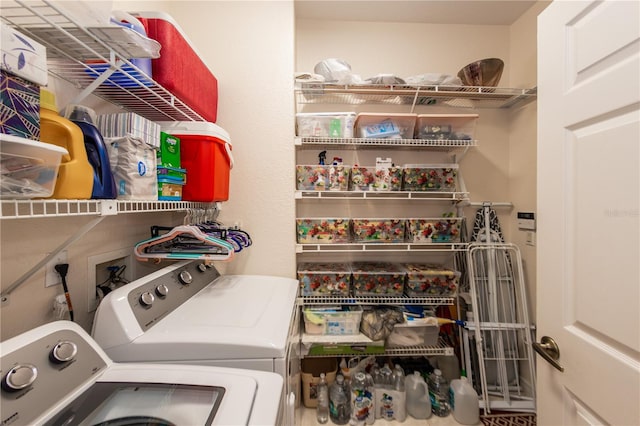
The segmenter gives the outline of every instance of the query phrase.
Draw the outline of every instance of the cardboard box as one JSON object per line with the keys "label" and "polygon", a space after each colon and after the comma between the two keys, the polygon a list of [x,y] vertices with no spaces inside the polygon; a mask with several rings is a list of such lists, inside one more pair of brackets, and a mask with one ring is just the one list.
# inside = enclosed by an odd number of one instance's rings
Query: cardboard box
{"label": "cardboard box", "polygon": [[320,381],[320,374],[324,373],[327,384],[331,385],[335,379],[338,367],[337,358],[303,358],[301,361],[301,374],[303,394],[303,402],[305,407],[312,408],[317,407],[317,386]]}

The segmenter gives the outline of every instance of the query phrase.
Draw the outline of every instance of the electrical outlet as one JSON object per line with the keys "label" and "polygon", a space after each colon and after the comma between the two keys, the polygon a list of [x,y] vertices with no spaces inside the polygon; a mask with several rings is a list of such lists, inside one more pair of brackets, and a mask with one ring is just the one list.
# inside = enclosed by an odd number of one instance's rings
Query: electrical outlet
{"label": "electrical outlet", "polygon": [[49,287],[61,284],[62,282],[59,274],[55,269],[55,265],[60,264],[68,263],[68,253],[65,249],[57,254],[46,264],[45,273],[45,287]]}
{"label": "electrical outlet", "polygon": [[121,278],[132,282],[134,274],[132,268],[132,262],[131,249],[123,249],[109,252],[94,256],[88,257],[88,275],[87,286],[88,312],[92,312],[97,308],[98,302],[96,295],[96,288],[97,286],[109,281],[110,275],[109,267],[114,266],[124,266],[125,268]]}
{"label": "electrical outlet", "polygon": [[526,244],[530,246],[535,246],[536,242],[536,233],[533,231],[527,231],[526,234]]}

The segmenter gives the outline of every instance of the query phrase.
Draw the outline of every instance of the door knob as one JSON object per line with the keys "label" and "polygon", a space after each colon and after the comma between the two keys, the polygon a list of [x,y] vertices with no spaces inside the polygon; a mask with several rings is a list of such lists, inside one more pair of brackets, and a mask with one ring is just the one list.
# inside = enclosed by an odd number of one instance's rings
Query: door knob
{"label": "door knob", "polygon": [[540,343],[536,342],[532,344],[535,351],[539,354],[548,362],[559,371],[564,372],[564,368],[557,361],[560,356],[560,352],[558,347],[554,339],[548,336],[543,336]]}

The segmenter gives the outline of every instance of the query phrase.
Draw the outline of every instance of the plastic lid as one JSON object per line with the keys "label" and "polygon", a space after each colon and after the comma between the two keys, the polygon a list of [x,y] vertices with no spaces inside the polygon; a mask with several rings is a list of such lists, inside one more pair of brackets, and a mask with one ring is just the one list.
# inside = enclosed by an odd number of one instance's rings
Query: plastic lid
{"label": "plastic lid", "polygon": [[442,373],[440,369],[435,369],[434,372],[435,375],[442,375]]}
{"label": "plastic lid", "polygon": [[66,118],[73,121],[77,121],[86,122],[92,124],[96,121],[97,116],[94,110],[88,107],[81,105],[73,104],[69,104],[65,109],[63,115]]}
{"label": "plastic lid", "polygon": [[57,113],[56,97],[54,93],[41,87],[40,92],[40,108],[42,108],[54,111]]}

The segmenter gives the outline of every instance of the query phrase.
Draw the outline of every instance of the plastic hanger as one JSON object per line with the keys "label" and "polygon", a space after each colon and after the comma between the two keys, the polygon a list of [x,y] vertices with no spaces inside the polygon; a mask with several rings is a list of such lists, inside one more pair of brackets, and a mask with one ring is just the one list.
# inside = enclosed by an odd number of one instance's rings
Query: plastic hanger
{"label": "plastic hanger", "polygon": [[186,259],[195,260],[199,259],[208,260],[230,260],[235,251],[233,245],[226,241],[212,236],[205,233],[199,228],[193,225],[182,225],[173,228],[167,233],[137,243],[134,248],[134,254],[137,259],[141,261],[147,261],[150,259],[168,259],[177,260]]}

